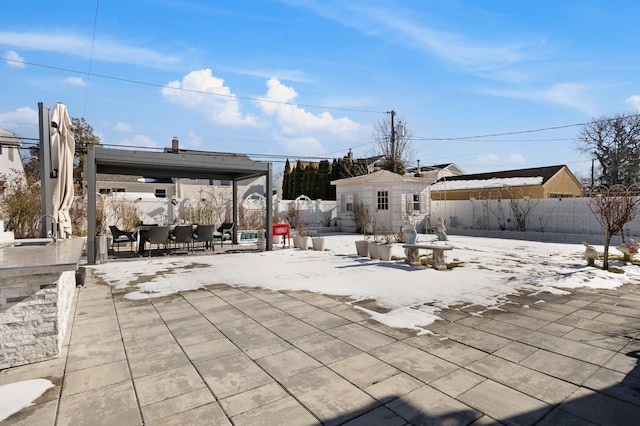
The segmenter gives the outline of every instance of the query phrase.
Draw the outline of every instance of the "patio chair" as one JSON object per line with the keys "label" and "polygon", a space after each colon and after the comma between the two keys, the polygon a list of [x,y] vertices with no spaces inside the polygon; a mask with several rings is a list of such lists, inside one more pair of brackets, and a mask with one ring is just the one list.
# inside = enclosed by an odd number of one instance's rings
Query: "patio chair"
{"label": "patio chair", "polygon": [[214,239],[220,239],[221,247],[222,247],[225,240],[231,240],[233,243],[234,222],[221,223],[223,224],[217,228],[217,232],[214,235]]}
{"label": "patio chair", "polygon": [[149,257],[151,256],[152,248],[152,244],[156,244],[156,249],[161,244],[166,250],[166,247],[169,242],[170,226],[153,226],[148,229],[147,234],[147,241],[149,244]]}
{"label": "patio chair", "polygon": [[193,229],[192,225],[180,225],[175,227],[171,233],[170,238],[174,245],[182,244],[183,248],[185,244],[189,250],[193,241]]}
{"label": "patio chair", "polygon": [[120,229],[115,225],[111,225],[109,228],[112,235],[112,246],[111,248],[113,253],[113,247],[116,246],[119,253],[119,245],[122,243],[130,243],[130,251],[134,251],[131,243],[137,242],[137,232],[133,232],[125,231]]}
{"label": "patio chair", "polygon": [[194,243],[202,243],[205,249],[210,247],[212,251],[214,247],[213,241],[214,237],[215,225],[198,225],[194,233]]}

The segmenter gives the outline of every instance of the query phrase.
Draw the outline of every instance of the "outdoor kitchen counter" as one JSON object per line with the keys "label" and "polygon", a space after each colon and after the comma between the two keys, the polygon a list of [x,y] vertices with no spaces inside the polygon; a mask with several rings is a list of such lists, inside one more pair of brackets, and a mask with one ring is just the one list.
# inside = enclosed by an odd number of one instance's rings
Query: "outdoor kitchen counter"
{"label": "outdoor kitchen counter", "polygon": [[72,238],[54,242],[50,239],[32,239],[16,240],[0,244],[0,369],[56,358],[61,352],[77,284],[76,274],[82,254],[85,238]]}
{"label": "outdoor kitchen counter", "polygon": [[75,237],[54,242],[50,239],[20,239],[0,244],[0,282],[11,277],[36,274],[61,273],[65,271],[75,271],[78,267],[85,242],[85,238]]}

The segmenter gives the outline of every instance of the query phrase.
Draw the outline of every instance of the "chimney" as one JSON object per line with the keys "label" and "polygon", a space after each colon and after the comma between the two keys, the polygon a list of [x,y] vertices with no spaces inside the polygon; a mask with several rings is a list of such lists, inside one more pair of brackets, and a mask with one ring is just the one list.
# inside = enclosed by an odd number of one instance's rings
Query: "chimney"
{"label": "chimney", "polygon": [[179,151],[179,141],[177,137],[173,137],[172,142],[172,152],[174,153],[178,153]]}
{"label": "chimney", "polygon": [[351,149],[352,148],[350,148],[347,156],[349,160],[353,160],[353,153]]}

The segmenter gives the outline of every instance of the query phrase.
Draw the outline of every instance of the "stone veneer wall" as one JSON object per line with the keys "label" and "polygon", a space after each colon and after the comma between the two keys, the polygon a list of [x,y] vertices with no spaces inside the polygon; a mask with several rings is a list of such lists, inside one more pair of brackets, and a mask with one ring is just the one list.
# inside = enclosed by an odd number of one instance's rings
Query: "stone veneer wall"
{"label": "stone veneer wall", "polygon": [[75,271],[67,271],[61,273],[38,274],[0,279],[0,369],[31,363],[54,358],[60,354],[66,331],[75,288]]}

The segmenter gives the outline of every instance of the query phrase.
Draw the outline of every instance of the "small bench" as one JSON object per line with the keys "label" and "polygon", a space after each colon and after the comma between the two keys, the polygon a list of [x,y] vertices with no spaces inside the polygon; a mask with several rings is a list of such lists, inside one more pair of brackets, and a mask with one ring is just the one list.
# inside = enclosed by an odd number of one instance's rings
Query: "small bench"
{"label": "small bench", "polygon": [[421,244],[407,244],[402,246],[406,249],[407,257],[405,262],[412,266],[421,266],[419,255],[419,249],[428,250],[432,250],[432,267],[437,270],[446,270],[447,268],[444,256],[445,250],[452,250],[454,247],[443,245]]}

